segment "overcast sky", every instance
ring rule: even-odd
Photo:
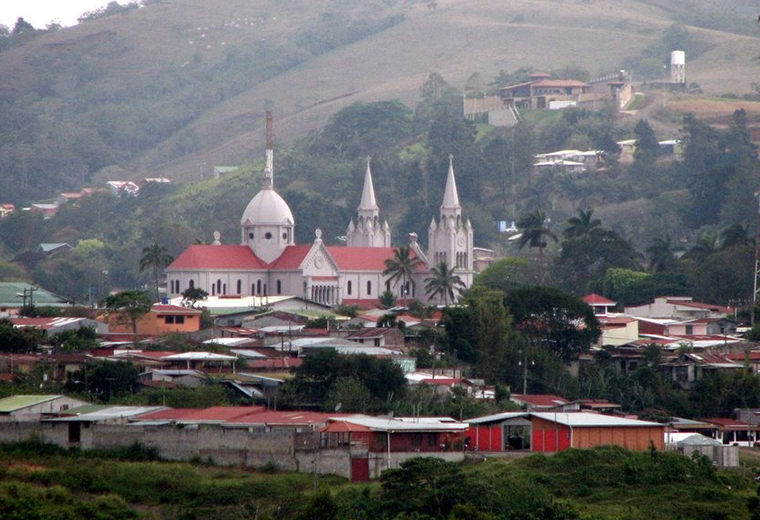
[[[22,17],[37,28],[42,28],[53,19],[65,26],[74,25],[79,16],[85,12],[91,11],[107,4],[109,0],[0,0],[0,24],[5,25],[12,28],[18,17]],[[119,0],[119,3],[125,3],[126,0]]]

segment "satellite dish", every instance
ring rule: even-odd
[[[334,411],[337,412],[342,408],[342,403],[339,403],[335,406]]]

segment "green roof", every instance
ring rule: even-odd
[[[16,395],[6,398],[0,399],[0,413],[10,413],[27,407],[32,406],[49,401],[62,397],[61,395]]]
[[[61,307],[67,305],[67,301],[63,298],[38,287],[33,286],[22,282],[0,282],[0,307],[22,307],[23,303],[23,298],[18,294],[23,294],[24,290],[33,287],[36,289],[33,293],[33,301],[35,306],[54,306]]]
[[[82,415],[100,411],[109,408],[113,407],[113,405],[83,405],[85,406],[74,407],[64,411],[63,414],[66,415]]]

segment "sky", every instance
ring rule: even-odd
[[[12,28],[18,17],[22,17],[37,28],[44,28],[52,19],[65,26],[75,25],[78,17],[85,12],[91,11],[107,4],[109,0],[0,0],[0,24],[5,25]],[[119,3],[125,3],[125,1],[120,0]]]

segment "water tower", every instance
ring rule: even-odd
[[[671,51],[670,64],[670,79],[671,83],[684,84],[686,83],[685,68],[685,52],[680,50]]]

